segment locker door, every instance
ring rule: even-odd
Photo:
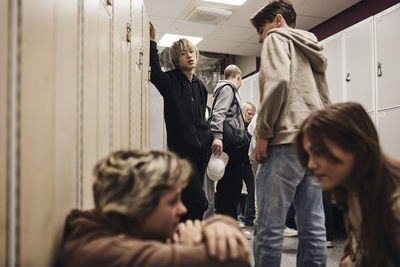
[[[131,95],[131,127],[130,148],[142,148],[142,129],[143,125],[142,116],[142,98],[143,98],[141,86],[142,84],[142,79],[140,63],[140,53],[142,46],[142,35],[143,31],[142,24],[143,23],[142,16],[142,8],[143,4],[142,0],[132,0],[132,27],[131,56],[131,76],[132,80]]]
[[[142,148],[148,148],[150,144],[150,140],[149,137],[150,133],[149,129],[150,121],[149,123],[150,117],[150,100],[149,96],[150,86],[148,71],[150,50],[150,39],[149,21],[148,17],[147,12],[144,5],[142,5],[142,47],[140,53],[141,58],[140,60],[142,76],[142,85],[141,83],[143,97],[142,98],[142,121],[143,119],[142,128]]]
[[[400,108],[395,108],[389,110],[383,111],[379,111],[377,115],[379,136],[381,145],[383,148],[384,152],[398,160],[400,160],[400,144],[399,140],[400,134],[400,124],[398,123],[400,116]]]
[[[113,1],[114,15],[113,21],[114,19],[113,62],[113,117],[113,151],[123,149],[129,149],[129,102],[129,81],[130,77],[129,68],[130,44],[127,35],[128,30],[131,26],[130,11],[130,0],[124,0],[122,1]]]
[[[98,159],[105,157],[110,153],[112,144],[111,135],[111,116],[110,111],[111,105],[110,101],[111,85],[110,81],[111,77],[111,35],[112,19],[110,11],[108,7],[100,5],[98,12],[98,76],[98,112],[98,118],[97,116],[98,124]]]
[[[373,22],[372,18],[357,25],[345,33],[346,76],[346,83],[347,101],[353,101],[361,103],[367,111],[372,111],[374,108],[374,85],[373,56],[374,52],[373,47]]]
[[[329,89],[330,98],[332,103],[342,102],[345,100],[344,89],[344,79],[345,81],[344,72],[344,62],[343,58],[344,54],[343,40],[342,34],[335,36],[328,40],[323,42],[325,48],[323,51],[326,56],[328,60],[327,78]]]
[[[7,138],[9,129],[7,121],[9,116],[7,104],[10,90],[7,90],[8,86],[8,54],[9,56],[8,38],[3,38],[8,35],[8,31],[9,27],[8,20],[9,1],[0,1],[0,35],[4,37],[0,39],[0,266],[6,266],[7,240],[7,206],[6,206],[8,194],[7,184],[7,162],[8,164],[7,145],[8,141]]]
[[[380,65],[382,71],[382,75],[376,79],[378,79],[377,86],[378,108],[379,110],[392,107],[400,106],[400,99],[399,95],[400,89],[400,77],[399,73],[400,51],[400,33],[399,29],[400,21],[400,5],[396,5],[396,6],[375,16],[376,26],[377,61],[376,65]]]

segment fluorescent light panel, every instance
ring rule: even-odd
[[[196,45],[204,38],[200,37],[186,36],[174,34],[169,34],[167,33],[161,38],[157,44],[159,45],[157,46],[169,47],[173,44],[172,43],[182,38],[188,39],[193,45]]]
[[[247,1],[245,0],[203,0],[203,1],[219,3],[224,4],[240,6],[241,5],[245,2]]]

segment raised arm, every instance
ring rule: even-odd
[[[169,78],[168,77],[161,69],[158,53],[157,44],[155,41],[155,36],[156,32],[153,24],[150,21],[149,25],[150,29],[150,55],[151,77],[151,81],[156,87],[163,96],[164,96],[167,87],[169,82]]]

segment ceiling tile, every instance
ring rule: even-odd
[[[212,39],[219,40],[232,41],[243,42],[245,41],[253,35],[254,35],[254,31],[252,29],[248,28],[244,28],[236,26],[232,26],[222,25],[224,26],[219,26],[216,30],[206,37]]]
[[[153,16],[160,16],[173,18],[177,18],[186,7],[186,6],[190,4],[190,1],[180,0],[144,0],[144,3],[150,17]]]
[[[212,32],[217,28],[217,26],[206,24],[204,24],[189,22],[182,20],[177,20],[168,28],[168,33],[179,34],[184,35],[201,37],[205,37]]]
[[[154,26],[156,30],[156,32],[167,32],[167,31],[172,24],[174,23],[175,19],[171,18],[162,17],[154,16],[150,16],[150,20]]]
[[[251,28],[253,27],[250,22],[249,20],[257,11],[257,9],[244,8],[240,8],[240,9],[235,10],[231,16],[221,24],[226,25],[231,25],[244,27]]]
[[[243,5],[243,7],[247,7],[257,9],[257,10],[260,9],[265,6],[268,1],[266,0],[247,0]],[[294,7],[295,7],[299,4],[307,0],[293,0],[291,1]]]
[[[256,56],[260,56],[262,44],[254,44],[256,45],[242,43],[242,44],[231,50],[232,52],[230,53],[237,55]]]
[[[228,42],[219,40],[207,39],[203,39],[197,46],[200,51],[215,52],[220,53],[229,54],[231,50],[241,44],[239,43],[241,42]]]
[[[328,19],[346,9],[350,7],[356,3],[362,0],[334,0],[336,1],[328,0],[307,0],[296,6],[296,10],[297,14],[318,17]]]

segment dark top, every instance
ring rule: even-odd
[[[198,159],[203,153],[206,148],[210,146],[213,139],[205,118],[205,112],[207,100],[207,92],[205,86],[197,76],[193,75],[192,82],[187,78],[183,72],[178,69],[166,72],[162,71],[160,66],[157,47],[157,43],[151,40],[150,48],[151,81],[156,87],[164,99],[164,115],[167,132],[167,141],[169,149],[181,156],[192,159]]]

